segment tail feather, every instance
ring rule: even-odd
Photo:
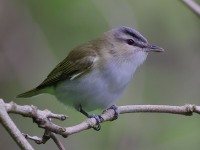
[[[24,93],[17,95],[17,98],[26,98],[38,95],[39,94],[41,94],[41,90],[36,88],[34,89],[33,89]]]

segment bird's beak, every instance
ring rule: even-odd
[[[165,50],[163,48],[153,45],[148,45],[146,49],[146,52],[163,52]]]

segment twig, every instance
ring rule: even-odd
[[[180,106],[176,106],[158,105],[136,105],[120,106],[118,107],[119,111],[120,114],[129,113],[166,113],[183,115],[190,116],[194,113],[200,114],[200,106],[190,105],[192,104],[186,104],[188,105]],[[70,127],[65,128],[66,131],[61,134],[64,136],[68,136],[72,134],[77,133],[90,128],[96,124],[96,120],[94,119],[87,119],[87,120],[77,125]],[[108,121],[112,121],[114,116],[114,111],[112,110],[107,110],[100,116],[103,118],[103,122]]]
[[[37,109],[36,107],[32,106],[24,105],[26,106],[20,106],[12,102],[5,104],[6,108],[9,113],[15,113],[20,114],[26,117],[29,117],[34,118],[35,122],[37,123],[39,127],[46,129],[54,133],[59,134],[65,137],[66,137],[72,134],[88,129],[92,127],[96,124],[96,120],[92,118],[91,119],[87,119],[81,123],[77,125],[70,127],[62,127],[57,125],[50,121],[49,120],[50,116],[51,117],[62,120],[66,119],[65,115],[60,115],[54,114],[47,110],[42,111]],[[120,114],[129,113],[138,113],[142,112],[151,113],[167,113],[184,115],[188,116],[192,115],[193,112],[196,113],[200,114],[200,106],[190,105],[192,104],[186,104],[188,105],[181,106],[177,106],[157,105],[136,105],[120,106],[118,107],[119,111]],[[100,116],[103,118],[103,122],[108,121],[112,121],[112,120],[114,116],[114,111],[112,110],[107,110]]]
[[[3,100],[0,99],[0,121],[1,123],[11,136],[13,139],[21,149],[26,150],[34,150],[33,148],[28,142],[16,126],[12,120],[9,116],[6,109],[5,110],[5,106]]]
[[[27,134],[22,133],[23,136],[27,139],[35,141],[36,144],[42,144],[43,143],[43,139],[37,136],[31,136]]]
[[[59,139],[57,137],[55,133],[51,132],[51,136],[50,136],[56,144],[59,149],[60,150],[65,150],[64,146],[63,145]]]
[[[195,1],[191,0],[182,0],[183,3],[188,7],[196,14],[200,17],[200,5],[198,5]]]
[[[31,105],[32,106],[26,105],[22,106],[15,104],[17,103],[11,102],[10,103],[6,103],[4,104],[7,111],[9,113],[19,114],[25,117],[29,117],[38,119],[39,120],[47,119],[48,120],[46,121],[50,121],[48,119],[50,118],[52,118],[57,119],[62,121],[68,118],[67,117],[66,115],[59,114],[55,114],[46,109],[47,110],[40,110],[36,108],[38,107]],[[3,101],[1,98],[0,100]]]
[[[45,144],[51,137],[52,139],[56,144],[59,149],[60,150],[65,150],[64,146],[63,145],[60,141],[55,134],[56,133],[50,132],[52,131],[45,130],[43,137],[41,138],[37,136],[31,136],[27,134],[23,134],[26,139],[29,139],[35,141],[36,144]]]

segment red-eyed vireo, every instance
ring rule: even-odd
[[[120,97],[130,81],[137,67],[144,62],[149,52],[160,52],[164,51],[162,48],[149,44],[146,38],[145,38],[137,31],[128,27],[123,26],[121,27],[115,28],[105,33],[100,37],[74,48],[64,60],[55,67],[41,84],[32,90],[16,96],[25,98],[37,95],[43,93],[47,93],[55,95],[60,101],[66,105],[73,106],[74,108],[90,118],[92,117],[97,120],[97,125],[96,130],[100,130],[100,115],[96,115],[94,114],[90,115],[86,112],[98,109],[106,109],[111,108],[115,110],[117,118],[117,108],[114,104]]]

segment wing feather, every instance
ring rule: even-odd
[[[59,82],[65,80],[72,80],[80,76],[90,69],[94,64],[95,60],[96,62],[97,55],[95,51],[86,49],[87,50],[74,49],[76,50],[71,51],[69,55],[60,63],[53,69],[47,77],[37,88],[43,88],[56,85]]]

